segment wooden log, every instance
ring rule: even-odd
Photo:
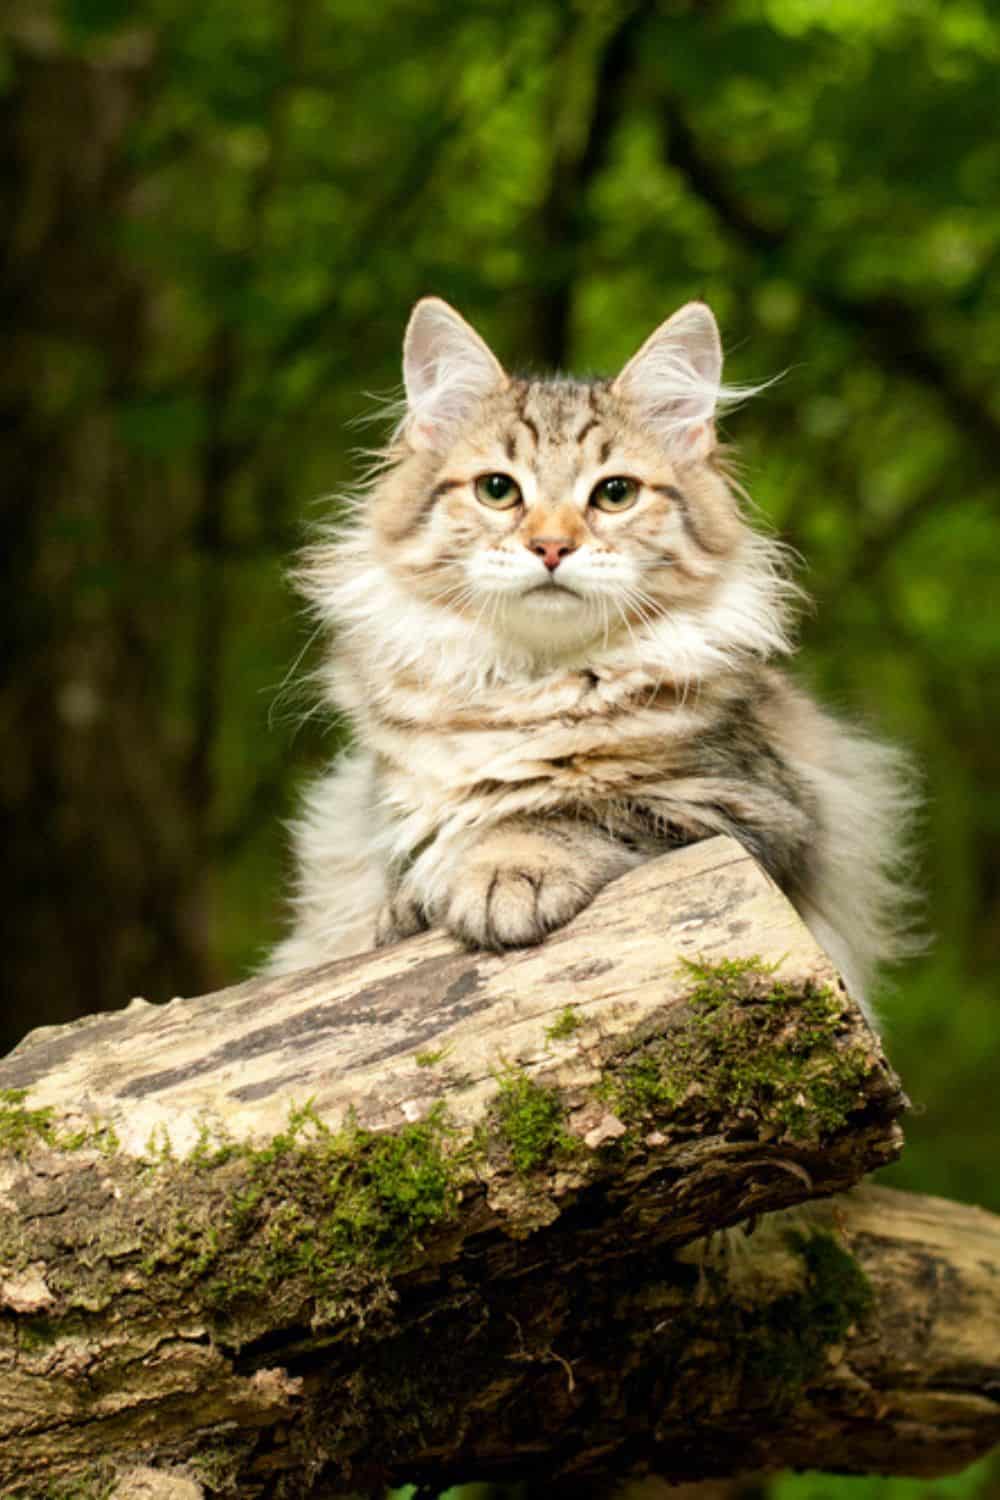
[[[681,1026],[699,981],[687,964],[755,964],[767,982],[748,989],[775,996],[784,986],[791,1003],[770,1007],[780,1037],[802,1040],[811,1023],[820,1049],[830,1039],[844,1056],[860,1049],[869,1065],[865,1086],[853,1101],[858,1112],[878,1104],[870,1143],[878,1158],[895,1154],[901,1138],[891,1123],[906,1103],[869,1029],[828,961],[779,890],[736,842],[714,837],[650,863],[609,886],[581,916],[539,946],[498,955],[466,952],[439,932],[281,979],[255,980],[216,994],[154,1006],[138,998],[125,1010],[33,1032],[0,1065],[0,1089],[29,1089],[33,1108],[52,1108],[65,1124],[84,1129],[111,1122],[121,1151],[143,1157],[155,1137],[184,1155],[211,1127],[239,1139],[267,1140],[286,1127],[290,1104],[309,1100],[327,1123],[343,1121],[352,1110],[361,1126],[378,1131],[402,1127],[446,1094],[456,1124],[466,1128],[481,1119],[497,1093],[498,1075],[510,1064],[553,1081],[569,1095],[597,1082],[609,1057]],[[829,1017],[809,1019],[795,998],[828,988],[837,1000]]]
[[[497,1341],[490,1363],[493,1374],[451,1410],[452,1445],[424,1431],[422,1450],[389,1467],[388,1477],[436,1488],[468,1479],[543,1479],[556,1495],[608,1494],[610,1480],[633,1474],[655,1474],[671,1483],[803,1467],[848,1473],[934,1476],[958,1471],[1000,1443],[1000,1218],[978,1209],[864,1184],[838,1197],[765,1216],[748,1238],[741,1229],[664,1254],[655,1250],[612,1264],[574,1267],[568,1288],[554,1279],[527,1287],[503,1309],[510,1328],[500,1329],[497,1304],[476,1342]],[[445,1353],[427,1359],[426,1378],[444,1380]],[[516,1365],[520,1378],[503,1377],[503,1358]]]
[[[607,1493],[607,1479],[648,1473],[673,1481],[797,1467],[926,1477],[957,1471],[1000,1442],[1000,1219],[973,1208],[864,1185],[836,1198],[766,1216],[749,1239],[738,1230],[667,1253],[660,1250],[570,1266],[542,1262],[514,1277],[454,1275],[404,1294],[390,1317],[337,1342],[264,1347],[235,1356],[220,1344],[180,1387],[170,1347],[137,1341],[127,1381],[96,1381],[82,1339],[75,1350],[78,1401],[32,1430],[31,1414],[22,1411],[23,1458],[10,1463],[22,1440],[8,1436],[3,1445],[7,1494],[48,1497],[53,1474],[74,1475],[83,1485],[73,1495],[110,1494],[114,1500],[197,1500],[214,1495],[324,1497],[377,1490],[385,1483],[418,1482],[428,1494],[468,1480],[543,1480],[556,1496]],[[26,1341],[20,1358],[39,1386],[74,1369],[65,1343],[43,1350]],[[74,1441],[97,1405],[105,1407],[96,1432]],[[59,1441],[88,1458],[60,1462]],[[160,1382],[165,1362],[172,1364],[170,1394]]]
[[[633,871],[542,947],[499,956],[466,953],[438,933],[306,973],[158,1007],[135,1001],[126,1011],[34,1033],[0,1065],[0,1479],[7,1491],[107,1462],[188,1462],[242,1496],[268,1495],[279,1474],[292,1475],[302,1495],[345,1493],[391,1476],[514,1473],[600,1468],[585,1399],[542,1413],[537,1404],[557,1369],[571,1394],[582,1388],[576,1365],[595,1369],[587,1387],[612,1392],[621,1370],[615,1340],[646,1346],[618,1305],[626,1290],[643,1321],[655,1304],[642,1300],[673,1248],[740,1220],[843,1189],[897,1153],[903,1096],[873,1034],[791,907],[737,844],[715,838]],[[655,1441],[657,1396],[639,1382],[639,1426]],[[624,1462],[635,1456],[628,1423],[601,1441]],[[675,1461],[677,1475],[703,1471],[718,1442],[710,1448]],[[584,1342],[565,1353],[571,1328]]]

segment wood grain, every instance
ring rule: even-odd
[[[0,1066],[0,1088],[28,1088],[35,1106],[51,1106],[69,1121],[112,1120],[123,1150],[141,1156],[153,1131],[166,1129],[178,1152],[193,1146],[203,1120],[218,1120],[235,1137],[265,1139],[284,1127],[290,1101],[308,1100],[333,1125],[351,1108],[366,1127],[383,1130],[417,1118],[444,1090],[459,1121],[479,1119],[496,1090],[495,1070],[506,1061],[551,1075],[568,1088],[596,1076],[596,1049],[636,1030],[649,1018],[684,1003],[691,986],[681,960],[760,957],[776,965],[776,978],[837,984],[837,974],[776,886],[734,840],[713,838],[649,863],[609,886],[582,915],[539,947],[499,955],[467,952],[439,932],[281,979],[256,980],[218,993],[154,1006],[136,998],[126,1010],[32,1033]],[[569,1003],[589,1025],[567,1044],[554,1047],[546,1031]],[[418,1054],[447,1048],[441,1068],[420,1067]]]
[[[632,871],[541,947],[497,956],[464,952],[438,933],[312,971],[156,1007],[135,1000],[125,1011],[31,1034],[0,1066],[0,1493],[121,1469],[121,1495],[147,1492],[150,1470],[220,1496],[339,1495],[411,1478],[434,1484],[491,1475],[580,1477],[645,1464],[676,1479],[762,1461],[755,1433],[774,1437],[774,1454],[807,1453],[811,1423],[790,1420],[826,1381],[828,1359],[790,1392],[749,1365],[739,1328],[789,1294],[802,1270],[768,1235],[781,1210],[842,1191],[898,1152],[904,1096],[864,1018],[782,894],[736,843],[715,838]],[[996,1222],[983,1220],[980,1248],[966,1256],[952,1241],[964,1210],[913,1206],[913,1231],[957,1300],[926,1309],[921,1327],[946,1330],[926,1380],[902,1379],[903,1339],[858,1332],[872,1365],[849,1370],[923,1423],[926,1466],[980,1452],[992,1419],[991,1352],[965,1359],[946,1398],[942,1343],[986,1337],[981,1292],[996,1262]],[[409,1228],[390,1254],[376,1235],[316,1272],[317,1247],[350,1191],[371,1189],[375,1145],[444,1119],[442,1168],[454,1174],[444,1212],[421,1221],[406,1208],[409,1177],[394,1185],[393,1212]],[[911,1305],[901,1208],[886,1243],[878,1242],[870,1210],[857,1237],[890,1334]],[[502,1108],[511,1080],[556,1121],[548,1147],[518,1168]],[[288,1112],[309,1102],[310,1139],[360,1142],[357,1160],[297,1157]],[[707,1002],[685,961],[715,966],[757,959],[756,976]],[[710,1265],[703,1237],[747,1219],[762,1225],[725,1266]],[[633,1081],[668,1076],[687,1059],[680,1085],[635,1104]],[[885,1461],[860,1419],[853,1422],[859,1464]]]

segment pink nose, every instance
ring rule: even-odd
[[[533,552],[541,558],[548,569],[554,572],[564,558],[576,549],[576,545],[567,538],[535,538],[528,544]]]

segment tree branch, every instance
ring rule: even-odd
[[[541,947],[502,955],[465,953],[439,933],[322,968],[157,1008],[137,1000],[126,1011],[32,1034],[0,1067],[0,1487],[81,1474],[97,1462],[220,1463],[240,1497],[269,1496],[283,1473],[302,1495],[338,1495],[410,1475],[428,1484],[504,1472],[579,1475],[650,1458],[676,1478],[720,1465],[719,1423],[733,1436],[725,1462],[756,1456],[728,1371],[757,1392],[755,1432],[791,1444],[787,1420],[805,1380],[826,1379],[827,1351],[852,1335],[842,1315],[823,1321],[812,1251],[799,1246],[756,1312],[726,1290],[730,1272],[671,1252],[720,1228],[845,1188],[897,1153],[903,1097],[874,1037],[789,904],[736,843],[712,838],[633,871]],[[767,1320],[793,1315],[806,1329],[795,1382],[760,1367]],[[676,1381],[688,1391],[689,1440],[661,1453],[666,1395]],[[732,1359],[715,1356],[721,1382],[704,1408],[683,1371],[701,1365],[707,1329]],[[859,1327],[867,1298],[834,1247]]]

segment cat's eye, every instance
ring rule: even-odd
[[[515,481],[508,475],[501,473],[492,473],[480,476],[475,482],[475,493],[480,502],[494,509],[510,509],[521,500],[521,492]]]
[[[590,496],[590,504],[605,512],[620,512],[631,508],[636,502],[639,496],[639,484],[633,479],[622,476],[613,476],[603,480],[596,485]]]

